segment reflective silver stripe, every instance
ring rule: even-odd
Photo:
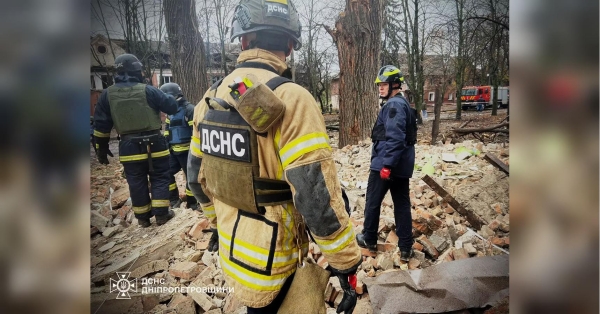
[[[315,150],[321,148],[330,148],[328,142],[327,138],[320,134],[316,135],[310,134],[305,141],[304,139],[298,143],[291,143],[287,145],[280,152],[284,152],[280,156],[282,164],[284,168],[292,162],[304,154]],[[289,147],[290,144],[294,146]]]
[[[316,238],[315,239],[321,250],[321,251],[331,253],[336,252],[346,247],[349,241],[354,238],[354,232],[352,226],[349,224],[345,230],[334,240],[320,240]]]

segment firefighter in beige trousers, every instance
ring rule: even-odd
[[[298,263],[298,242],[306,254],[308,243],[307,235],[297,231],[297,224],[305,224],[328,262],[333,275],[353,275],[362,261],[353,229],[346,211],[328,137],[320,110],[313,97],[302,87],[280,77],[288,70],[285,60],[292,50],[300,48],[300,26],[297,13],[290,1],[246,0],[236,7],[231,34],[232,40],[241,36],[242,51],[235,70],[208,90],[203,99],[209,98],[208,104],[203,100],[195,108],[192,148],[188,165],[188,179],[193,192],[198,191],[197,184],[202,182],[203,192],[214,200],[214,206],[208,201],[202,206],[206,213],[214,210],[213,227],[218,222],[218,231],[220,263],[228,285],[233,287],[235,295],[248,309],[248,313],[276,313],[289,287]],[[261,132],[254,132],[245,122],[225,107],[236,102],[231,85],[250,74],[256,81],[270,87],[285,106],[283,115]],[[356,301],[356,293],[347,290],[337,312],[351,313]],[[247,205],[240,203],[248,189],[257,199],[250,206],[259,212],[240,210]],[[245,171],[247,165],[256,165],[249,180]],[[280,191],[280,194],[265,195],[259,190]],[[265,121],[273,117],[264,114]]]

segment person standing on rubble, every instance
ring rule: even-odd
[[[285,60],[292,50],[301,48],[301,28],[297,11],[291,1],[243,0],[235,9],[230,36],[231,40],[241,38],[242,51],[238,57],[236,69],[222,80],[214,84],[196,107],[194,115],[194,138],[199,140],[191,143],[194,169],[188,169],[188,178],[200,181],[207,194],[212,195],[218,223],[219,253],[220,263],[229,286],[233,287],[236,298],[248,307],[248,313],[277,313],[289,289],[298,265],[299,251],[305,256],[308,248],[308,235],[301,231],[305,225],[328,261],[332,275],[337,275],[344,289],[344,296],[337,312],[351,313],[356,303],[356,293],[348,283],[348,275],[354,275],[362,260],[359,248],[355,240],[353,227],[346,212],[334,161],[320,108],[310,94],[304,88],[283,77],[290,73]]]
[[[175,216],[174,212],[169,209],[169,150],[167,140],[159,133],[162,126],[160,115],[160,111],[170,114],[176,114],[178,105],[175,98],[150,85],[143,84],[142,69],[142,64],[137,57],[131,54],[122,54],[115,59],[115,84],[102,92],[95,110],[94,119],[94,135],[98,150],[97,158],[101,164],[109,164],[108,158],[110,133],[113,127],[120,133],[119,152],[119,158],[123,166],[130,192],[134,214],[140,226],[145,228],[151,225],[150,218],[155,215],[157,225],[162,225]],[[148,177],[151,184],[152,200],[150,196]]]
[[[177,208],[181,205],[182,201],[179,197],[179,193],[175,179],[175,176],[182,168],[187,180],[187,163],[192,133],[194,105],[185,98],[179,85],[171,82],[161,85],[160,90],[178,99],[178,109],[177,113],[168,116],[166,120],[166,126],[164,134],[169,143],[170,154],[169,169],[170,180],[169,184],[170,198],[170,204],[171,208]],[[198,203],[190,189],[188,184],[186,185],[187,208],[198,210]]]
[[[413,246],[412,229],[411,206],[409,195],[409,178],[412,177],[415,160],[415,149],[417,125],[416,120],[416,111],[411,108],[407,100],[399,94],[404,79],[399,69],[390,65],[381,68],[375,81],[378,87],[380,97],[383,101],[376,121],[372,131],[372,138],[373,144],[369,177],[366,195],[365,217],[363,233],[356,236],[359,246],[367,248],[372,252],[377,252],[378,227],[380,216],[380,208],[385,195],[390,191],[394,205],[394,212],[396,227],[395,231],[399,239],[398,243],[402,261],[408,261],[413,255],[412,244]]]

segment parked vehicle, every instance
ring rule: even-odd
[[[492,86],[468,86],[462,88],[461,95],[461,105],[462,109],[475,108],[479,99],[482,98],[485,106],[487,109],[493,105],[493,99],[494,95]],[[504,108],[508,107],[509,103],[509,87],[506,86],[502,87],[498,87],[498,96],[497,94],[498,104],[499,108]]]

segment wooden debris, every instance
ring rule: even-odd
[[[478,231],[485,223],[478,215],[464,208],[460,203],[432,178],[428,175],[426,175],[421,179],[425,182],[451,206],[460,214],[465,217],[470,224]]]
[[[462,133],[466,134],[471,133],[485,132],[500,133],[509,133],[509,129],[503,127],[509,127],[509,122],[505,122],[500,124],[485,128],[462,128],[454,129],[453,131],[457,133]]]
[[[499,158],[492,154],[488,153],[486,154],[485,154],[484,158],[488,161],[494,166],[508,175],[509,173],[509,166],[500,160]]]

